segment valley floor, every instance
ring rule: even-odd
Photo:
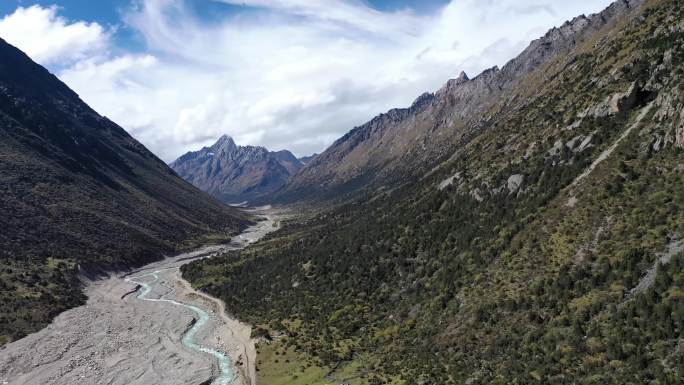
[[[219,375],[219,364],[213,356],[190,349],[181,342],[183,336],[196,322],[198,315],[188,308],[167,302],[152,302],[139,299],[140,289],[135,283],[126,280],[127,276],[120,275],[89,283],[86,289],[88,304],[62,313],[47,328],[7,345],[0,350],[0,384],[191,384],[208,384]],[[159,278],[152,286],[146,298],[163,298],[198,307],[209,314],[209,319],[194,337],[194,343],[219,351],[229,357],[236,374],[235,384],[255,384],[256,374],[255,369],[256,353],[254,342],[250,339],[251,327],[227,317],[222,302],[194,290],[181,277],[178,267],[195,259],[209,257],[228,249],[242,248],[277,228],[275,216],[267,215],[266,219],[233,239],[231,245],[211,246],[151,264],[128,275],[138,277],[157,271]]]

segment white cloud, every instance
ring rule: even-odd
[[[107,45],[108,34],[99,24],[80,21],[72,23],[57,15],[58,9],[55,5],[45,8],[35,5],[27,8],[21,7],[17,8],[15,12],[0,19],[0,37],[21,49],[36,61],[43,64],[67,63],[101,54]]]
[[[351,28],[379,35],[396,41],[406,35],[415,35],[420,33],[425,23],[429,22],[429,18],[416,17],[409,9],[390,13],[384,13],[369,7],[359,1],[340,0],[217,0],[229,4],[256,7],[260,7],[264,9],[302,16],[332,24],[320,26],[327,29],[338,28],[347,29]]]
[[[232,135],[238,143],[264,145],[274,150],[288,148],[300,155],[319,152],[352,128],[391,108],[406,106],[424,91],[433,91],[462,70],[473,76],[485,68],[503,64],[551,27],[584,12],[595,12],[609,4],[611,0],[580,0],[569,2],[550,0],[456,0],[428,15],[417,15],[409,11],[379,12],[360,0],[215,0],[250,7],[251,11],[208,23],[197,18],[183,0],[138,0],[123,20],[144,39],[147,52],[105,58],[99,57],[84,59],[60,73],[60,77],[97,110],[119,123],[166,161],[171,161],[184,152],[210,143],[224,133]]]
[[[145,144],[155,149],[153,141],[159,135],[165,135],[157,130],[159,121],[158,116],[163,114],[163,109],[158,106],[157,102],[169,96],[164,93],[167,89],[160,89],[157,83],[159,80],[150,78],[148,74],[158,70],[159,61],[153,56],[149,55],[125,55],[104,60],[98,59],[89,59],[83,60],[60,72],[59,77],[75,90],[100,113],[108,116],[137,137],[143,136],[147,140]]]

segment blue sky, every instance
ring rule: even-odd
[[[45,6],[58,5],[64,9],[63,15],[74,20],[94,20],[106,24],[110,23],[114,24],[119,22],[119,18],[117,9],[123,6],[127,6],[129,2],[118,0],[71,0],[51,1],[37,0],[33,1],[29,0],[3,0],[0,4],[0,13],[4,15],[11,13],[19,6],[29,6],[35,4]]]
[[[529,42],[574,16],[596,12],[608,5],[610,0],[369,0],[1,0],[0,5],[0,36],[51,70],[95,109],[112,119],[168,162],[185,152],[210,144],[224,133],[233,136],[239,144],[263,145],[273,150],[290,149],[299,156],[322,151],[342,134],[390,108],[407,106],[424,91],[434,91],[463,70],[472,77],[493,65],[502,65],[523,50]]]
[[[118,26],[118,32],[112,36],[119,47],[131,50],[142,50],[144,46],[133,30],[129,28],[122,22],[121,17],[132,5],[132,0],[1,0],[0,5],[0,15],[12,14],[18,6],[27,7],[33,5],[38,5],[45,7],[57,5],[60,9],[60,14],[70,20],[82,20],[93,21],[105,26]],[[227,17],[233,17],[237,14],[248,13],[254,11],[249,7],[228,4],[212,0],[191,0],[186,2],[195,14],[207,23],[220,21]],[[437,9],[448,4],[449,0],[367,0],[365,3],[381,11],[392,11],[404,9],[410,9],[419,14],[423,14],[433,12]]]
[[[131,1],[127,0],[3,0],[0,4],[0,14],[10,14],[19,6],[28,6],[36,4],[43,6],[57,5],[63,8],[63,15],[73,20],[90,20],[97,21],[103,24],[115,24],[119,23],[120,10],[130,7]],[[369,0],[365,2],[378,10],[387,11],[409,8],[419,13],[431,12],[440,7],[448,4],[449,0]],[[210,0],[192,0],[191,4],[196,11],[203,16],[212,17],[211,13],[229,13],[244,10],[245,7],[233,6]]]

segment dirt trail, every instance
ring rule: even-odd
[[[89,284],[86,288],[87,304],[60,314],[47,328],[5,346],[0,352],[0,385],[29,384],[45,385],[54,384],[202,384],[217,377],[219,371],[217,360],[210,356],[185,347],[181,342],[183,335],[195,322],[196,314],[186,308],[161,302],[139,301],[137,294],[121,297],[135,288],[135,284],[125,281],[125,276],[113,276]],[[180,276],[179,267],[197,258],[210,257],[225,250],[242,248],[275,229],[276,217],[268,214],[267,219],[234,238],[230,245],[211,246],[151,264],[130,274],[138,275],[158,270],[162,270],[150,296],[174,300],[199,307],[210,314],[209,322],[194,336],[197,343],[220,351],[229,356],[238,374],[234,384],[256,385],[254,342],[250,338],[251,327],[229,317],[221,301],[194,290]]]

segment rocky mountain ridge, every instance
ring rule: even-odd
[[[540,82],[544,79],[528,79],[534,71],[553,64],[555,58],[592,39],[598,31],[612,26],[623,16],[642,4],[644,0],[619,0],[597,14],[579,16],[548,32],[542,37],[532,42],[523,52],[500,69],[495,66],[470,79],[465,73],[449,81],[435,93],[423,93],[409,108],[393,109],[352,130],[334,143],[287,183],[275,197],[286,202],[306,198],[330,198],[368,186],[394,186],[404,183],[409,178],[419,177],[449,157],[458,144],[492,120],[496,114],[525,107],[533,87],[522,91],[515,86],[529,80]]]

